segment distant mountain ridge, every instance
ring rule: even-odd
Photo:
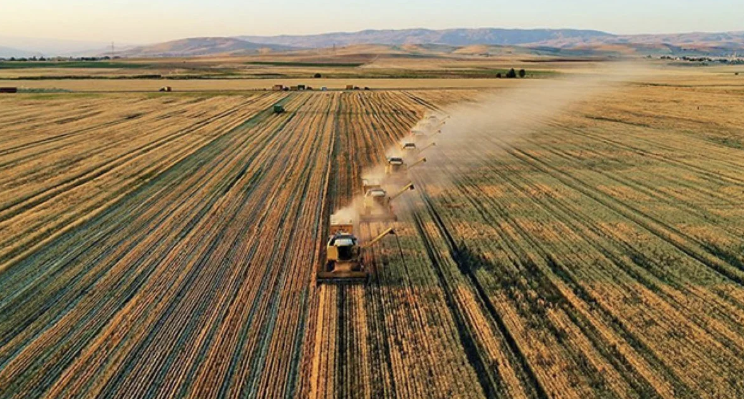
[[[72,56],[93,56],[105,52],[109,52],[111,47],[111,42],[91,41],[67,40],[52,38],[47,39],[43,38],[15,37],[0,35],[0,47],[5,48],[0,57],[28,57],[35,56],[54,57],[59,56],[63,57]],[[120,51],[125,49],[131,47],[131,44],[123,43],[116,43],[116,50]]]
[[[558,29],[514,29],[481,28],[477,29],[451,29],[441,30],[419,29],[387,30],[366,30],[358,32],[342,32],[311,35],[251,36],[238,36],[237,38],[255,43],[274,44],[308,48],[319,48],[330,47],[334,45],[343,46],[361,44],[376,44],[393,45],[416,44],[441,44],[455,46],[462,46],[478,44],[489,45],[520,45],[544,42],[554,40],[587,40],[599,38],[613,37],[609,33],[592,30]]]
[[[21,50],[14,48],[0,46],[0,58],[6,58],[17,57],[15,58],[26,57],[40,56],[44,54],[36,52]]]
[[[322,48],[363,44],[401,45],[416,44],[433,44],[455,46],[485,45],[530,47],[535,48],[544,47],[579,50],[605,49],[614,46],[626,47],[619,53],[680,54],[691,52],[714,55],[726,55],[739,51],[744,51],[744,32],[693,33],[630,35],[619,35],[593,30],[559,29],[509,29],[483,28],[481,29],[451,29],[441,30],[419,29],[387,30],[366,30],[358,32],[345,32],[292,36],[288,35],[274,36],[239,36],[238,38],[255,43],[274,44],[306,48]]]

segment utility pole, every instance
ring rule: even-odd
[[[115,56],[115,45],[113,41],[111,43],[111,59],[113,60]]]

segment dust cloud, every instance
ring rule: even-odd
[[[426,132],[428,136],[423,143],[436,142],[436,146],[430,149],[426,154],[428,162],[415,172],[417,179],[426,184],[447,183],[465,169],[476,167],[485,159],[502,155],[504,149],[521,138],[540,133],[540,129],[545,129],[545,123],[567,112],[575,112],[575,105],[589,101],[598,96],[610,95],[629,82],[641,80],[653,72],[649,67],[639,64],[617,62],[591,72],[579,73],[564,77],[520,82],[519,87],[482,95],[468,101],[449,106],[438,112],[431,113],[440,119],[448,118],[439,130]],[[425,130],[429,114],[413,130]]]
[[[358,220],[357,210],[355,204],[350,205],[335,211],[333,217],[336,221],[344,223],[349,221],[353,224],[357,224]]]

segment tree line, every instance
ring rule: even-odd
[[[520,78],[525,78],[527,73],[525,69],[521,69],[517,71],[513,68],[512,68],[504,75],[500,72],[495,76],[498,78],[504,78],[510,79],[519,77]]]

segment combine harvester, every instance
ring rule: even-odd
[[[404,142],[401,146],[401,151],[406,155],[415,156],[420,154],[430,148],[436,146],[436,142],[432,142],[425,146],[419,149],[415,142]]]
[[[370,188],[365,193],[360,212],[360,222],[373,222],[398,221],[393,209],[392,201],[399,197],[407,191],[415,189],[413,183],[409,183],[392,196],[388,196],[386,191],[380,186]]]
[[[408,175],[408,170],[416,166],[426,162],[426,158],[422,158],[415,162],[409,165],[407,165],[404,159],[400,157],[390,157],[387,164],[385,168],[385,175],[388,180],[395,182],[403,182],[409,180]]]
[[[424,128],[430,131],[434,131],[439,129],[446,124],[446,120],[450,118],[450,116],[448,116],[440,120],[437,116],[433,115],[430,115],[423,124]]]
[[[450,118],[449,116],[441,120],[433,116],[424,122],[419,124],[419,129],[411,130],[411,136],[419,140],[432,137],[443,132],[441,129],[446,123],[446,119]]]
[[[326,248],[326,261],[318,266],[316,274],[316,284],[328,283],[332,284],[363,283],[368,281],[370,272],[362,262],[364,251],[377,243],[388,235],[395,235],[395,229],[389,228],[367,243],[362,245],[354,234],[354,225],[352,220],[340,220],[332,215],[330,229],[330,236]]]
[[[431,128],[433,129],[426,129],[427,131],[416,129],[411,130],[409,134],[410,139],[409,140],[415,143],[419,143],[430,140],[435,136],[442,133],[442,130],[437,128],[437,129]]]

